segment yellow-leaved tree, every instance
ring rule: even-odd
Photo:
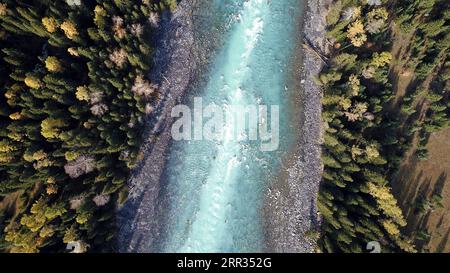
[[[47,118],[41,122],[41,133],[45,138],[50,139],[56,139],[60,137],[62,127],[66,126],[66,123],[61,119]]]
[[[37,89],[41,87],[42,85],[41,81],[37,78],[33,76],[29,75],[27,75],[24,81],[27,86],[33,89]]]
[[[57,57],[53,56],[49,56],[45,61],[45,65],[48,71],[53,72],[61,72],[63,71],[63,67],[61,63],[58,59]]]
[[[88,88],[85,86],[78,86],[76,90],[76,98],[80,101],[89,101],[89,95]]]
[[[368,183],[369,193],[371,195],[375,198],[379,208],[383,211],[383,213],[391,219],[392,223],[394,223],[401,227],[406,226],[406,221],[400,208],[397,203],[396,199],[392,193],[390,188],[386,186],[378,185],[373,182]]]
[[[45,27],[48,32],[53,33],[59,28],[59,24],[55,18],[51,17],[45,17],[43,18],[42,19],[42,23],[44,27]]]
[[[67,38],[73,40],[78,36],[78,32],[74,23],[70,21],[64,21],[61,25],[60,27],[64,32]]]
[[[367,40],[367,36],[365,31],[364,26],[361,20],[357,20],[351,24],[348,30],[347,35],[351,42],[355,47],[361,47]]]

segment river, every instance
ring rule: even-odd
[[[265,195],[270,188],[270,184],[276,177],[282,161],[295,141],[297,131],[289,125],[292,117],[296,112],[289,100],[293,97],[295,81],[301,79],[293,79],[293,63],[299,32],[299,20],[302,10],[302,1],[294,0],[255,0],[237,1],[212,1],[198,16],[202,18],[202,29],[197,30],[206,33],[211,32],[209,37],[219,37],[220,42],[211,58],[207,73],[203,78],[205,83],[189,94],[183,103],[192,109],[194,104],[194,97],[203,99],[203,106],[212,104],[226,109],[233,105],[256,105],[279,106],[279,146],[273,151],[261,151],[261,141],[241,141],[234,139],[219,141],[198,140],[174,142],[170,150],[170,154],[164,175],[165,181],[159,198],[163,200],[160,205],[164,207],[163,228],[157,251],[168,252],[259,252],[264,250],[264,231],[263,210]],[[223,129],[224,133],[232,129],[226,123]]]

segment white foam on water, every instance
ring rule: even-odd
[[[227,204],[230,211],[230,197],[235,194],[233,186],[236,182],[236,174],[239,170],[241,165],[236,157],[242,153],[241,144],[233,138],[234,130],[233,123],[227,123],[223,129],[225,137],[223,143],[218,149],[216,159],[210,168],[207,180],[199,195],[199,206],[195,214],[195,218],[191,224],[184,244],[175,251],[186,252],[214,252],[220,250],[224,240],[228,240],[227,235]],[[267,1],[261,0],[253,0],[244,3],[242,11],[237,15],[240,19],[235,22],[229,42],[226,47],[229,61],[220,73],[220,78],[223,82],[222,86],[227,94],[227,104],[223,105],[225,109],[231,105],[244,105],[248,103],[243,95],[245,91],[241,87],[251,72],[248,65],[253,50],[258,42],[258,38],[263,31],[264,23],[262,16],[268,11]]]

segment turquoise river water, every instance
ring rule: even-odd
[[[166,228],[160,247],[162,252],[258,252],[264,249],[264,231],[263,210],[265,194],[278,173],[281,160],[288,152],[295,139],[295,132],[289,124],[291,116],[297,112],[289,106],[295,91],[292,83],[293,79],[292,64],[296,51],[296,44],[299,32],[298,22],[303,8],[303,0],[248,0],[220,1],[216,0],[209,4],[211,14],[221,14],[220,18],[216,16],[210,26],[225,25],[220,35],[222,40],[210,63],[205,83],[200,89],[195,91],[195,97],[203,98],[203,107],[213,104],[227,110],[232,105],[269,105],[279,105],[279,147],[273,151],[261,151],[261,140],[251,141],[243,141],[228,139],[221,141],[192,140],[175,142],[172,146],[165,175],[167,180],[161,197],[170,200],[167,215],[164,216]],[[192,94],[184,104],[193,107],[194,101]],[[225,134],[230,132],[229,124],[225,124],[222,129]]]

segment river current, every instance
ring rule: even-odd
[[[227,110],[234,105],[265,105],[269,107],[268,120],[262,120],[270,125],[270,106],[279,106],[279,145],[272,151],[261,151],[261,140],[243,141],[238,138],[218,141],[198,140],[185,140],[173,142],[164,175],[165,181],[159,198],[164,199],[164,221],[165,231],[159,241],[159,251],[166,252],[259,252],[264,250],[264,232],[263,209],[265,195],[282,167],[282,158],[287,155],[296,139],[295,132],[290,124],[291,116],[297,114],[290,101],[295,91],[292,66],[299,34],[298,20],[303,8],[303,0],[215,0],[208,3],[208,9],[201,14],[203,22],[201,32],[206,33],[211,32],[211,37],[221,37],[217,47],[211,57],[203,83],[185,99],[184,104],[193,109],[195,100],[202,98],[203,107],[214,105]],[[224,123],[221,129],[225,135],[233,132],[230,123]],[[245,113],[234,113],[239,116]]]

